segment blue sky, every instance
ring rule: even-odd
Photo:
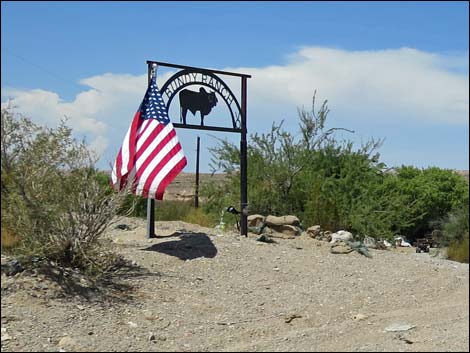
[[[144,95],[146,80],[146,59],[244,72],[253,76],[248,83],[248,132],[267,132],[273,121],[285,120],[284,126],[294,132],[297,128],[297,106],[310,107],[312,94],[316,89],[319,100],[328,99],[331,111],[327,127],[345,127],[357,133],[344,136],[358,142],[373,137],[386,139],[380,151],[382,159],[388,166],[413,165],[422,168],[430,166],[457,169],[469,169],[468,100],[469,11],[467,2],[48,2],[16,2],[2,1],[1,6],[1,74],[2,104],[10,97],[19,109],[40,123],[54,125],[62,115],[67,114],[78,136],[84,136],[103,154],[98,166],[105,168],[114,158],[134,113]],[[196,135],[202,136],[203,150],[215,144],[214,135],[237,143],[238,135],[219,134],[177,130],[190,163],[184,171],[193,172]],[[205,151],[201,163],[202,171],[208,171],[209,155]],[[162,69],[159,73],[161,84],[170,72]],[[218,112],[224,114],[223,105]]]

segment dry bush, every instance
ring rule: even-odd
[[[447,255],[448,259],[455,261],[466,263],[469,263],[469,238],[468,233],[465,238],[462,240],[458,242],[454,242],[450,244],[447,250]]]
[[[94,167],[95,158],[88,148],[84,141],[78,141],[71,136],[72,131],[63,120],[56,129],[48,128],[36,125],[31,120],[13,112],[10,108],[2,108],[1,135],[1,200],[2,242],[3,244],[3,228],[7,229],[20,240],[11,250],[17,255],[43,257],[67,266],[71,266],[94,272],[105,269],[112,261],[112,257],[102,245],[101,239],[104,231],[114,219],[128,192],[110,193],[109,189],[100,184],[97,176],[98,172]]]

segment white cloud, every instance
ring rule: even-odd
[[[248,80],[249,125],[252,132],[270,126],[272,120],[280,120],[280,113],[289,111],[291,116],[296,117],[296,107],[303,105],[310,107],[313,91],[318,90],[318,100],[328,99],[332,112],[348,119],[362,119],[366,121],[385,121],[393,119],[426,123],[466,125],[469,119],[469,102],[468,53],[447,55],[425,52],[408,48],[371,51],[354,51],[317,47],[304,47],[289,56],[287,64],[255,68],[245,67],[224,69],[231,71],[245,72],[253,76]],[[147,75],[137,75],[104,73],[105,74],[82,79],[80,83],[90,88],[77,94],[73,101],[63,101],[57,93],[39,89],[29,90],[5,89],[2,95],[13,98],[11,103],[20,111],[42,123],[55,124],[64,116],[68,116],[71,127],[79,133],[89,136],[95,149],[101,151],[119,146],[132,118],[145,92]],[[159,86],[172,74],[168,72],[159,76]],[[234,82],[237,88],[240,80],[227,79],[226,83]],[[234,92],[240,91],[235,87]]]
[[[262,68],[239,68],[234,70],[250,73],[253,77],[249,82],[250,96],[250,103],[266,106],[289,103],[297,105],[309,104],[314,91],[318,90],[318,99],[328,99],[333,110],[355,118],[378,119],[394,117],[409,120],[444,123],[468,124],[469,102],[468,55],[443,55],[407,48],[372,51],[352,51],[315,47],[305,47],[289,57],[289,64]]]

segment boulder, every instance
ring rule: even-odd
[[[308,228],[306,232],[308,233],[306,234],[313,238],[316,238],[320,236],[321,234],[321,226],[319,225],[315,225],[313,226]]]
[[[291,225],[270,225],[269,228],[273,231],[277,233],[281,233],[287,236],[292,237],[300,235],[301,231],[299,228]]]
[[[332,238],[332,232],[330,231],[323,231],[325,232],[321,232],[320,235],[319,240],[321,240],[325,241],[330,242]]]
[[[264,224],[265,220],[265,217],[261,215],[257,214],[253,215],[249,215],[247,218],[249,227],[260,227]]]
[[[354,249],[349,245],[343,241],[339,240],[338,239],[335,243],[331,244],[330,248],[330,252],[334,254],[347,254],[353,251]]]
[[[333,243],[339,241],[351,241],[353,240],[353,236],[350,232],[342,230],[340,230],[336,232],[331,234],[331,239],[330,243]]]
[[[277,217],[275,216],[270,215],[266,217],[265,222],[267,225],[272,226],[284,225],[299,226],[300,224],[300,220],[295,216],[290,215]]]

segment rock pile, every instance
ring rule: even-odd
[[[268,239],[272,237],[291,239],[300,235],[309,237],[318,240],[330,243],[330,252],[336,254],[347,254],[356,251],[365,256],[370,257],[368,250],[370,248],[383,250],[388,248],[384,241],[376,241],[374,238],[366,236],[363,241],[356,240],[351,232],[344,230],[340,230],[333,232],[327,230],[323,230],[320,225],[313,225],[303,232],[301,223],[298,217],[292,215],[280,216],[265,216],[258,214],[248,216],[248,226],[250,232],[262,236],[259,241],[269,242]]]

